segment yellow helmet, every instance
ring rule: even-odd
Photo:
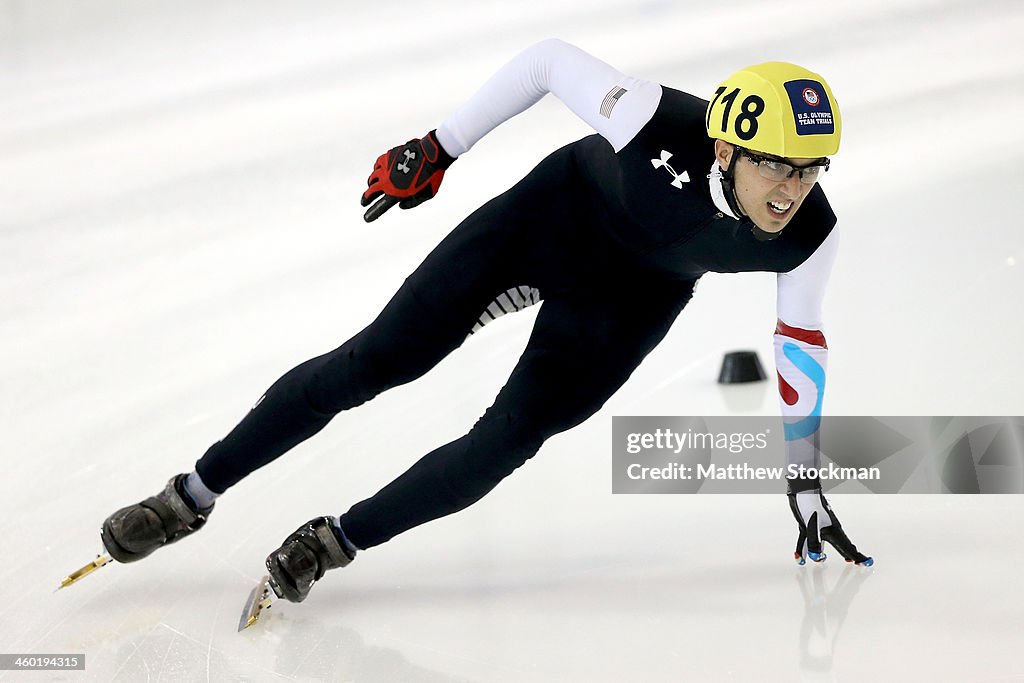
[[[831,156],[838,151],[841,134],[841,118],[839,108],[830,88],[821,76],[796,65],[784,62],[768,62],[744,68],[733,74],[720,84],[707,108],[706,121],[708,135],[750,150],[785,158],[817,158]]]

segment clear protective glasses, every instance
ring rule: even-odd
[[[775,158],[757,154],[742,148],[740,153],[756,165],[761,176],[775,182],[782,182],[791,177],[794,173],[798,173],[802,184],[813,185],[820,177],[821,173],[828,170],[830,163],[829,158],[824,158],[808,166],[797,167]]]

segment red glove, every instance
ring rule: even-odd
[[[376,160],[374,169],[368,179],[368,189],[362,194],[361,205],[366,206],[380,197],[364,214],[364,220],[370,223],[397,203],[403,209],[410,209],[435,196],[440,186],[446,169],[454,162],[455,158],[446,153],[438,142],[435,129],[431,131],[421,139],[414,139],[383,154]]]

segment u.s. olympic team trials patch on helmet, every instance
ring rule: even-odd
[[[822,84],[814,80],[795,80],[785,83],[795,117],[796,131],[798,135],[834,134],[834,124],[832,108],[827,92]]]

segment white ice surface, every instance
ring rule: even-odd
[[[0,463],[0,653],[87,653],[86,672],[0,675],[0,680],[353,680],[357,681],[1022,680],[1024,498],[1017,496],[836,496],[836,508],[857,544],[879,559],[873,571],[837,564],[799,569],[788,559],[796,530],[783,496],[611,496],[611,415],[773,413],[777,399],[768,385],[724,393],[713,382],[722,352],[751,347],[770,360],[774,286],[772,275],[708,276],[667,339],[597,417],[548,443],[537,457],[470,510],[413,530],[326,577],[303,605],[281,604],[260,628],[236,634],[237,615],[267,553],[298,524],[318,514],[337,514],[382,486],[428,450],[463,433],[490,402],[524,345],[534,313],[502,318],[424,378],[337,418],[328,429],[228,492],[205,531],[136,565],[112,566],[66,591],[51,593],[59,578],[98,551],[98,523],[115,508],[153,493],[231,427],[274,378],[306,358],[334,347],[368,322],[432,245],[471,210],[521,177],[547,152],[589,131],[551,98],[496,131],[451,169],[440,197],[409,213],[396,210],[368,226],[356,201],[373,159],[385,148],[432,128],[510,55],[536,40],[558,35],[628,72],[703,94],[735,67],[772,58],[806,63],[827,76],[844,109],[844,145],[824,183],[842,223],[843,245],[826,302],[831,360],[826,411],[831,414],[1024,415],[1021,296],[1024,291],[1024,239],[1018,213],[1024,177],[1024,6],[1017,0],[860,0],[856,2],[520,2],[124,2],[0,1]]]

